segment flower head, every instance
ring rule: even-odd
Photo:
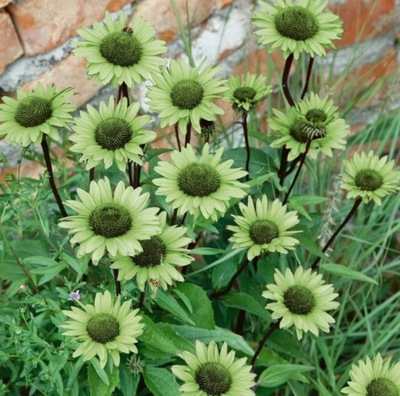
[[[154,83],[149,89],[148,98],[150,99],[149,106],[153,111],[157,112],[160,119],[162,128],[168,125],[173,125],[177,123],[182,134],[186,134],[189,122],[198,133],[201,133],[200,118],[210,121],[214,121],[217,114],[223,114],[223,110],[214,104],[213,101],[217,95],[225,90],[220,79],[213,77],[219,69],[211,66],[189,68],[183,60],[178,61],[172,60],[168,68],[162,70],[160,75],[156,75],[152,76]]]
[[[196,217],[201,215],[205,218],[210,218],[216,221],[219,215],[223,215],[229,207],[229,199],[234,198],[241,198],[246,195],[243,189],[248,186],[237,181],[248,173],[239,169],[231,169],[234,160],[221,162],[221,157],[223,153],[223,148],[218,149],[214,155],[209,152],[209,146],[207,142],[203,147],[200,158],[194,153],[193,148],[189,145],[180,152],[175,151],[171,154],[170,161],[162,161],[155,167],[155,171],[163,177],[154,180],[154,184],[159,187],[156,194],[166,196],[166,201],[182,215],[188,212]]]
[[[109,168],[115,160],[118,167],[121,171],[125,171],[129,159],[141,165],[142,163],[141,157],[143,154],[143,150],[141,146],[152,141],[156,136],[155,132],[143,129],[143,128],[150,120],[150,116],[144,116],[136,117],[141,104],[138,103],[128,106],[125,97],[116,105],[114,103],[112,96],[107,104],[102,102],[98,111],[89,105],[88,112],[80,112],[80,118],[75,118],[74,132],[69,139],[75,143],[70,149],[74,152],[82,154],[81,161],[87,161],[86,169],[91,169],[101,162],[104,162],[105,168]]]
[[[184,266],[189,264],[194,259],[187,254],[187,250],[185,247],[192,241],[184,236],[187,228],[174,226],[170,227],[166,225],[166,212],[163,212],[159,215],[160,221],[161,232],[152,236],[151,238],[140,242],[143,251],[134,256],[117,256],[113,261],[111,268],[118,270],[118,280],[128,280],[136,277],[137,282],[141,291],[145,290],[146,281],[155,292],[159,286],[166,290],[168,285],[171,285],[173,281],[184,281],[182,275],[177,271],[176,267]]]
[[[69,295],[69,296],[68,300],[73,301],[79,301],[81,297],[79,290],[75,291],[72,291]]]
[[[65,204],[79,214],[66,217],[59,223],[60,227],[69,229],[69,233],[73,235],[71,243],[79,243],[78,258],[90,252],[94,265],[102,258],[106,251],[112,256],[119,254],[128,255],[134,255],[142,251],[141,240],[148,239],[159,231],[159,219],[157,215],[158,208],[146,208],[149,198],[149,193],[141,194],[141,188],[125,187],[123,181],[119,182],[113,194],[109,179],[106,178],[97,182],[91,181],[89,193],[78,188],[77,193],[80,201],[69,200]]]
[[[296,211],[286,212],[286,205],[282,205],[278,199],[270,202],[264,194],[261,199],[257,199],[254,205],[252,196],[249,196],[247,207],[244,203],[239,203],[239,207],[243,216],[233,215],[236,225],[226,227],[234,233],[229,240],[235,248],[246,248],[248,261],[266,252],[274,252],[287,253],[287,250],[293,250],[295,246],[299,241],[291,236],[297,232],[288,230],[299,222]]]
[[[63,334],[67,336],[71,336],[81,343],[78,349],[73,353],[73,357],[83,356],[84,361],[90,360],[97,355],[99,357],[101,367],[105,367],[107,360],[109,354],[117,367],[120,362],[120,358],[119,353],[138,353],[137,348],[134,344],[138,341],[136,338],[142,334],[144,325],[140,322],[141,316],[137,315],[139,309],[131,310],[131,300],[121,303],[119,295],[114,302],[109,291],[104,293],[97,293],[95,298],[94,305],[81,305],[82,309],[75,307],[71,307],[72,311],[63,311],[63,313],[71,319],[60,326],[66,330]]]
[[[17,99],[5,96],[1,99],[5,102],[0,105],[0,136],[5,135],[5,141],[16,145],[21,144],[25,147],[33,143],[38,147],[42,141],[43,135],[47,135],[52,139],[58,141],[59,137],[58,132],[59,128],[66,127],[68,122],[72,119],[71,113],[76,106],[66,102],[73,94],[73,90],[69,88],[56,92],[54,84],[46,89],[39,82],[33,91],[23,91],[18,88],[17,95]]]
[[[388,156],[380,158],[371,151],[367,155],[364,151],[361,154],[355,153],[351,159],[344,161],[344,169],[347,174],[342,177],[342,182],[341,187],[348,190],[347,198],[361,198],[365,204],[372,200],[379,206],[381,203],[381,198],[400,189],[397,185],[400,181],[400,172],[392,169],[394,168],[394,160],[387,162]]]
[[[208,346],[197,340],[196,343],[196,354],[185,351],[178,355],[188,364],[184,366],[175,365],[171,368],[174,375],[185,383],[180,387],[181,395],[186,396],[194,395],[199,396],[253,396],[254,392],[250,389],[256,384],[254,382],[255,374],[251,372],[251,366],[246,365],[246,358],[235,359],[235,351],[228,352],[227,345],[225,342],[220,351],[213,340]]]
[[[272,91],[271,86],[267,85],[265,77],[259,75],[247,73],[245,76],[231,76],[227,82],[228,91],[224,92],[224,99],[232,104],[233,109],[237,112],[248,112],[254,109],[259,102]]]
[[[390,357],[384,362],[379,352],[375,357],[373,361],[367,356],[365,362],[363,360],[359,360],[357,364],[353,364],[350,373],[351,381],[347,382],[348,386],[342,389],[341,392],[349,395],[350,396],[400,396],[400,361],[392,366]]]
[[[260,36],[259,44],[270,46],[269,51],[272,52],[280,47],[287,58],[292,52],[296,60],[302,52],[309,53],[311,57],[326,55],[325,48],[334,48],[333,40],[339,39],[343,31],[342,26],[342,22],[339,17],[330,12],[324,12],[329,0],[298,0],[293,4],[293,0],[275,0],[273,5],[264,2],[260,2],[261,10],[255,12],[252,23],[261,29],[254,33]]]
[[[311,271],[311,269],[305,270],[301,267],[297,267],[294,275],[290,269],[286,269],[284,276],[277,268],[274,277],[276,283],[267,285],[267,290],[262,293],[263,297],[277,302],[267,304],[266,308],[272,311],[272,319],[280,319],[280,328],[288,328],[294,325],[298,339],[302,338],[303,332],[311,332],[318,337],[320,331],[329,332],[329,324],[336,322],[326,311],[336,309],[340,304],[333,300],[339,295],[334,292],[332,285],[326,284],[321,275]]]
[[[95,21],[91,29],[83,28],[76,30],[83,40],[75,43],[77,47],[73,52],[78,56],[87,58],[87,73],[89,78],[96,77],[96,83],[107,84],[111,82],[114,86],[124,83],[131,88],[137,83],[147,80],[152,72],[156,74],[165,61],[158,56],[167,50],[164,42],[155,39],[155,30],[142,18],[138,19],[131,27],[127,27],[127,19],[124,13],[120,14],[118,20],[114,21],[107,11],[103,25]]]
[[[333,105],[333,100],[326,98],[321,99],[317,94],[311,93],[310,98],[299,101],[296,107],[290,107],[287,115],[275,109],[273,111],[275,116],[269,120],[269,125],[277,138],[270,146],[277,148],[285,146],[290,150],[288,158],[291,161],[306,151],[307,143],[310,138],[311,140],[308,155],[312,158],[316,159],[318,150],[329,156],[333,155],[332,149],[344,149],[346,145],[345,139],[349,132],[349,128],[344,119],[338,118],[337,107]]]

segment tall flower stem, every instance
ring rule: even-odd
[[[222,296],[226,294],[232,289],[234,285],[236,280],[239,276],[245,269],[248,265],[250,261],[246,258],[243,262],[239,267],[227,286],[223,289],[219,291],[217,290],[213,291],[211,295],[209,296],[212,298],[217,298]]]
[[[305,99],[304,98],[308,90],[310,80],[313,66],[314,61],[314,57],[310,57],[308,65],[306,77],[306,81],[301,95],[301,99]]]
[[[284,69],[282,77],[282,87],[285,97],[287,101],[290,106],[295,106],[295,103],[292,97],[289,89],[288,84],[290,69],[292,65],[294,57],[293,53],[291,53],[288,57],[285,62]]]
[[[305,151],[302,156],[297,170],[294,178],[287,192],[283,201],[283,205],[285,205],[288,201],[290,195],[298,179],[301,170],[305,162],[312,140],[312,136],[310,135],[307,140]]]
[[[179,133],[178,124],[175,124],[174,129],[175,129],[175,133],[178,149],[180,152],[181,150],[181,145]]]
[[[322,249],[322,252],[326,253],[326,251],[338,235],[353,216],[362,202],[362,198],[357,198],[359,199],[356,199],[350,211],[346,217]],[[312,266],[312,269],[315,270],[318,264],[321,259],[321,257],[317,257]]]
[[[142,309],[144,303],[145,295],[145,291],[141,291],[140,294],[140,296],[137,308]]]
[[[248,132],[248,125],[247,120],[248,112],[244,111],[242,115],[242,120],[241,124],[242,124],[245,142],[246,150],[247,155],[246,160],[245,170],[247,171],[246,180],[247,181],[249,181],[250,177],[249,169],[250,163],[250,159],[251,155],[250,148]]]
[[[140,164],[136,163],[134,163],[134,171],[133,184],[133,188],[136,188],[140,186],[140,184],[141,168],[142,168]]]
[[[58,206],[63,217],[67,217],[67,213],[64,207],[60,196],[56,187],[54,177],[51,160],[50,157],[49,147],[46,139],[46,135],[44,133],[43,136],[41,144],[44,156],[45,162],[49,177],[49,182],[54,196],[56,200]]]
[[[127,104],[129,107],[130,101],[129,96],[129,92],[127,84],[124,81],[119,87],[117,96],[116,101],[117,104],[121,99],[125,97],[127,100]]]
[[[133,188],[134,182],[132,168],[132,161],[130,160],[128,160],[127,165],[127,171],[129,182],[129,183]]]
[[[285,62],[284,69],[282,77],[282,87],[284,95],[288,103],[292,107],[296,105],[292,97],[289,89],[288,84],[290,69],[292,65],[294,57],[293,53],[287,57]],[[287,168],[289,149],[283,146],[280,163],[280,168],[278,174],[280,182],[280,186],[283,186],[286,175],[286,166]]]
[[[187,126],[187,131],[185,136],[185,140],[184,147],[187,147],[188,144],[190,144],[191,136],[191,122],[189,122]]]
[[[89,182],[93,181],[95,177],[95,168],[91,168],[89,171]]]
[[[265,334],[261,341],[260,341],[256,350],[252,358],[250,364],[254,369],[255,363],[264,346],[274,331],[278,329],[280,321],[278,320],[277,322],[273,323]]]
[[[121,282],[117,280],[118,276],[118,270],[114,269],[113,270],[113,274],[115,282],[116,294],[119,295],[121,294]]]

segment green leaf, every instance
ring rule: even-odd
[[[297,229],[300,229],[302,232],[294,234],[293,237],[299,240],[300,243],[310,252],[314,255],[315,255],[322,258],[326,258],[326,256],[322,251],[322,250],[317,244],[306,226],[298,226]]]
[[[197,248],[190,250],[190,254],[207,255],[219,255],[225,253],[225,251],[224,249],[220,249],[207,247],[199,247],[201,248]]]
[[[177,334],[176,330],[168,324],[164,323],[159,323],[159,328],[177,348],[180,351],[188,351],[194,353],[195,353],[195,348],[193,343],[184,338]]]
[[[205,266],[199,270],[190,273],[190,276],[206,271],[231,259],[235,256],[241,254],[245,254],[243,253],[247,250],[243,249],[234,249],[219,259],[212,263],[206,266]]]
[[[375,280],[359,272],[339,264],[322,264],[321,267],[324,270],[335,275],[340,276],[338,277],[349,279],[356,280],[369,283],[376,285],[380,284]]]
[[[241,309],[253,314],[263,319],[267,324],[271,322],[271,316],[269,312],[256,300],[248,294],[244,293],[236,293],[225,296],[223,299],[223,301],[226,306]]]
[[[31,256],[23,259],[22,262],[27,265],[31,265],[45,267],[52,267],[59,264],[58,262],[48,257],[42,256]]]
[[[160,289],[157,293],[156,302],[159,307],[164,309],[171,313],[178,318],[185,322],[190,324],[195,325],[195,323],[189,315],[181,306],[171,294],[167,293]]]
[[[189,300],[193,309],[193,313],[190,316],[192,320],[197,326],[208,329],[214,329],[215,326],[213,309],[210,301],[205,292],[201,287],[194,284],[188,283],[181,283],[177,285],[176,289],[185,294],[185,295]]]
[[[96,359],[92,359],[89,368],[93,368],[94,372],[102,382],[108,386],[110,385],[110,382],[108,378],[107,374],[104,369],[100,367],[100,364],[98,360]],[[90,371],[89,373],[89,378],[90,376]]]
[[[140,378],[140,374],[130,374],[127,369],[126,365],[121,364],[119,368],[119,379],[120,379],[118,387],[120,390],[123,396],[132,396],[137,394],[137,389],[139,382]]]
[[[164,352],[176,355],[180,350],[158,327],[148,316],[142,314],[142,322],[145,324],[143,332],[138,338],[141,341],[150,346],[152,346]]]
[[[179,390],[179,386],[176,380],[174,375],[168,370],[163,368],[151,367],[146,367],[143,374],[145,383],[154,396],[175,396],[180,394]]]
[[[170,326],[182,337],[193,342],[196,340],[198,340],[208,345],[212,339],[216,342],[222,342],[226,341],[229,346],[235,350],[240,351],[249,356],[254,354],[253,350],[242,337],[234,333],[229,330],[221,328],[217,328],[214,330],[210,330],[187,326],[183,325],[182,326],[174,325]]]
[[[309,195],[299,195],[295,196],[291,196],[289,201],[290,203],[295,202],[303,206],[310,205],[315,205],[329,200],[329,198],[325,197]]]
[[[265,387],[272,388],[276,387],[285,383],[294,376],[301,373],[309,371],[314,370],[314,367],[310,366],[297,365],[287,364],[278,365],[272,366],[263,371],[260,376],[258,383],[260,387]]]
[[[265,174],[255,178],[251,180],[245,183],[252,187],[264,184],[265,182],[266,181],[270,179],[270,178],[275,174],[271,172],[266,174]]]

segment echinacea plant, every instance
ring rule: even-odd
[[[400,363],[391,364],[392,355],[398,355],[398,249],[396,238],[400,174],[394,162],[378,148],[365,152],[350,139],[350,127],[339,101],[312,75],[314,58],[334,49],[343,32],[341,19],[328,10],[326,0],[274,0],[257,2],[251,22],[261,48],[282,53],[284,60],[281,86],[259,71],[227,76],[225,69],[211,64],[206,57],[197,65],[192,53],[173,59],[161,57],[168,49],[148,22],[137,16],[105,14],[105,20],[77,30],[74,54],[86,60],[87,77],[114,90],[116,94],[84,107],[77,115],[70,101],[74,90],[37,85],[33,90],[18,90],[16,98],[4,97],[0,106],[0,133],[7,143],[23,146],[23,152],[42,158],[29,147],[42,145],[46,173],[38,180],[8,176],[8,184],[1,184],[0,206],[0,277],[6,304],[0,304],[0,394],[163,396],[234,396],[299,395],[400,396]],[[289,76],[298,74],[301,87],[289,84]],[[146,95],[142,102],[136,95],[140,83]],[[186,50],[197,37],[189,35],[184,42]],[[58,145],[62,147],[61,159],[52,148]],[[229,121],[223,109],[231,110]]]

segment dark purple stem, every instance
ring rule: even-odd
[[[352,208],[346,217],[331,237],[322,249],[322,252],[326,253],[326,251],[335,239],[352,217],[362,202],[362,198],[357,198],[359,199],[356,199]],[[315,270],[318,264],[321,259],[321,257],[317,257],[312,266],[312,269]]]
[[[50,157],[49,147],[46,139],[46,135],[44,133],[43,136],[41,144],[44,156],[45,162],[49,177],[49,181],[53,194],[55,198],[60,211],[63,217],[67,217],[68,216],[66,211],[64,207],[60,196],[56,187],[54,177],[51,160]]]

